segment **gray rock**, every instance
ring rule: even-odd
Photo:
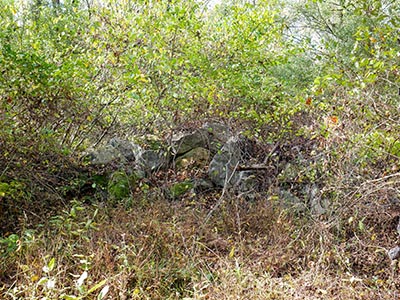
[[[212,134],[213,138],[225,143],[232,135],[232,133],[228,126],[225,125],[220,123],[212,122],[207,122],[201,127],[206,130],[211,134]]]
[[[400,247],[398,246],[397,246],[393,248],[388,251],[388,255],[391,260],[395,260],[399,258],[400,256]]]
[[[326,213],[329,207],[329,200],[321,198],[321,193],[319,187],[315,184],[306,184],[300,193],[299,197],[295,195],[291,192],[287,190],[279,190],[278,193],[283,205],[288,208],[292,208],[299,212],[309,211],[312,215],[319,216]]]
[[[210,151],[204,148],[198,147],[197,147],[184,154],[176,159],[175,164],[178,170],[179,169],[185,169],[189,167],[203,168],[204,167],[209,163],[210,157]]]
[[[292,209],[297,212],[303,212],[307,209],[307,205],[298,197],[289,191],[285,190],[279,190],[279,198],[285,208],[286,207]]]
[[[172,150],[173,154],[178,156],[183,154],[191,150],[199,147],[211,150],[214,153],[222,147],[228,140],[232,135],[232,133],[228,127],[222,124],[218,123],[206,123],[200,128],[190,133],[180,133],[176,135],[172,138]]]
[[[256,187],[258,183],[254,172],[252,171],[240,171],[238,174],[238,180],[237,184],[240,192],[251,192],[255,191]]]
[[[292,182],[297,181],[299,174],[303,173],[306,166],[296,163],[289,162],[291,163],[285,163],[284,167],[279,175],[278,174],[278,179],[282,182]]]
[[[149,150],[145,150],[140,152],[137,158],[137,160],[139,171],[143,172],[147,176],[154,172],[159,170],[162,168],[166,167],[168,163],[168,154],[162,151]]]
[[[109,141],[109,145],[113,146],[116,149],[129,161],[135,161],[139,155],[141,151],[142,150],[140,146],[132,142],[125,140],[124,140],[117,138],[113,138]]]
[[[209,149],[210,149],[212,153],[216,153],[228,140],[232,136],[232,132],[229,128],[229,127],[223,124],[219,123],[207,123],[203,125],[202,129],[206,130],[209,134],[210,136]]]
[[[398,223],[396,229],[397,232],[400,236],[400,219],[399,217]]]
[[[322,215],[326,213],[329,207],[329,200],[321,197],[321,192],[319,188],[316,184],[309,184],[305,186],[304,191],[310,207],[311,211],[312,214],[318,216]]]
[[[213,157],[213,158],[209,166],[208,174],[212,182],[216,185],[222,187],[228,186],[232,186],[238,181],[239,177],[238,172],[237,174],[236,169],[240,162],[241,158],[241,153],[240,142],[238,137],[231,137],[218,153]]]
[[[182,133],[177,135],[172,138],[172,151],[174,155],[181,155],[191,150],[199,147],[204,148],[208,148],[210,141],[210,136],[206,129],[199,129],[189,134],[184,134]]]
[[[236,181],[235,187],[237,188],[237,192],[242,196],[249,200],[254,200],[257,194],[257,187],[259,184],[256,175],[253,171],[240,171],[238,174],[237,183]]]
[[[212,190],[214,188],[213,183],[209,180],[201,178],[194,180],[193,192],[196,194],[199,193],[206,191]]]
[[[117,149],[110,145],[105,146],[107,147],[97,149],[95,150],[89,150],[88,152],[84,157],[85,160],[94,165],[105,165],[117,160],[119,161],[123,161],[127,160],[125,158]]]

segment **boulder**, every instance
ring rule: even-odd
[[[106,147],[97,149],[95,150],[89,150],[84,156],[84,160],[94,165],[103,165],[108,164],[114,161],[126,161],[125,157],[115,148],[111,145],[107,145]]]
[[[279,198],[283,206],[283,207],[291,209],[298,213],[303,212],[307,210],[307,206],[304,201],[303,201],[298,197],[289,191],[285,190],[279,190]]]
[[[237,182],[239,177],[236,170],[241,160],[241,153],[240,138],[236,137],[231,137],[226,143],[217,153],[213,158],[209,166],[208,174],[210,179],[216,185],[221,187],[232,186]]]
[[[290,162],[285,164],[281,172],[278,176],[278,179],[282,182],[298,182],[302,179],[298,177],[303,174],[307,166],[299,163],[296,163]]]
[[[206,123],[200,128],[192,132],[188,133],[179,133],[172,137],[172,151],[174,155],[178,156],[186,153],[191,150],[199,147],[211,150],[212,153],[216,153],[228,140],[232,135],[231,129],[225,125],[218,123]]]
[[[209,134],[210,141],[209,142],[208,149],[214,154],[224,145],[233,134],[232,133],[228,126],[224,125],[225,124],[210,122],[212,123],[207,123],[202,126],[202,129],[206,130]]]
[[[186,153],[191,150],[199,147],[204,148],[208,148],[210,141],[210,136],[206,129],[199,129],[187,134],[182,133],[175,135],[172,139],[172,151],[174,155],[178,156]]]
[[[239,171],[238,176],[236,184],[237,191],[241,194],[246,196],[247,198],[252,199],[256,196],[257,192],[257,187],[259,184],[256,175],[253,171]]]
[[[138,171],[141,173],[143,173],[142,176],[148,176],[152,173],[157,171],[167,166],[168,164],[168,155],[166,152],[159,150],[160,151],[152,150],[142,150],[138,155],[137,159],[137,163]]]
[[[142,150],[140,146],[132,142],[125,140],[117,138],[113,138],[109,141],[109,145],[110,145],[116,149],[125,157],[127,161],[135,161]]]
[[[214,189],[214,186],[211,180],[206,179],[202,178],[198,178],[193,180],[193,193],[196,194],[206,192]]]
[[[178,170],[181,169],[185,169],[189,167],[201,168],[205,167],[209,163],[210,157],[210,151],[206,149],[201,147],[197,147],[184,154],[176,159],[175,164],[175,165]]]
[[[400,235],[400,219],[399,217],[398,223],[396,227],[396,230],[399,235]]]
[[[118,138],[112,138],[106,146],[102,147],[92,150],[90,150],[84,155],[84,159],[90,163],[96,165],[105,165],[110,163],[114,161],[123,162],[128,162],[136,160],[141,151],[141,147],[138,145],[129,141]]]
[[[327,199],[322,198],[321,193],[319,187],[315,184],[309,184],[304,187],[304,189],[305,195],[310,207],[311,211],[312,214],[318,216],[322,215],[326,213],[330,203]]]
[[[310,212],[313,216],[318,216],[322,215],[326,213],[329,207],[329,200],[322,198],[320,190],[317,184],[311,183],[303,185],[303,186],[295,196],[291,191],[282,189],[278,192],[280,200],[285,207],[293,209],[298,212],[302,212],[306,211]]]

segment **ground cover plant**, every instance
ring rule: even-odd
[[[399,41],[400,5],[398,1],[373,0],[351,1],[219,1],[32,1],[0,0],[0,299],[395,299],[399,297],[399,264],[394,252],[398,243],[400,210]],[[143,147],[154,150],[168,143],[177,132],[194,130],[211,121],[223,124],[255,143],[258,156],[264,157],[264,183],[251,198],[226,187],[213,187],[208,190],[194,193],[179,186],[173,194],[165,192],[176,182],[188,182],[190,176],[202,177],[206,171],[200,167],[160,169],[139,179],[113,165],[95,167],[82,158],[86,150],[106,145],[112,137],[137,138]],[[309,207],[304,186],[313,186],[325,201],[322,210],[316,211]],[[288,201],[282,188],[305,205],[305,210]],[[114,171],[112,181],[106,174]]]

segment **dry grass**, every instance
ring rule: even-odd
[[[44,227],[20,237],[18,249],[2,257],[2,286],[0,290],[3,299],[57,299],[62,295],[77,296],[81,296],[85,299],[96,299],[101,288],[108,286],[109,290],[104,299],[393,299],[398,298],[398,266],[388,260],[385,249],[391,246],[394,236],[390,217],[374,218],[374,214],[354,216],[355,210],[348,210],[349,215],[315,220],[306,215],[298,216],[276,203],[261,199],[256,202],[248,202],[232,197],[226,200],[214,213],[208,223],[203,224],[209,208],[200,201],[196,203],[171,202],[161,197],[146,201],[139,199],[132,209],[88,206],[78,203],[74,203],[74,212],[68,211],[61,213]],[[81,286],[77,287],[77,280],[86,269],[88,277]],[[87,295],[88,290],[103,280],[107,280],[98,289]],[[45,269],[53,257],[55,264],[52,270]],[[54,280],[54,287],[44,279]]]

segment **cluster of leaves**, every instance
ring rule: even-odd
[[[26,139],[53,148],[54,144],[73,150],[91,143],[99,143],[106,134],[119,129],[119,133],[135,130],[164,129],[199,118],[213,117],[252,121],[258,127],[267,126],[278,131],[291,125],[288,116],[301,109],[300,102],[310,93],[323,102],[323,108],[343,110],[357,118],[366,118],[371,123],[381,119],[392,120],[398,116],[395,112],[398,77],[398,43],[395,32],[399,21],[395,3],[382,1],[364,1],[355,4],[347,1],[327,3],[320,1],[304,1],[290,6],[282,1],[228,1],[209,10],[199,1],[159,1],[150,3],[146,1],[93,3],[35,1],[24,6],[15,1],[1,1],[1,70],[0,75],[2,142],[9,149]],[[364,102],[355,100],[360,97],[367,98]],[[382,100],[383,105],[376,105],[377,100]]]
[[[134,12],[129,4],[104,9],[102,17],[107,19],[106,26],[113,29],[109,36],[102,27],[103,39],[109,42],[114,56],[114,63],[120,66],[123,74],[121,80],[126,90],[123,96],[121,118],[128,124],[152,126],[161,124],[172,126],[190,121],[194,118],[216,117],[221,118],[238,117],[250,119],[257,122],[266,121],[273,114],[275,106],[282,106],[285,89],[283,85],[290,81],[279,73],[283,65],[288,65],[288,57],[302,51],[282,35],[286,27],[285,20],[279,17],[279,5],[275,2],[261,2],[256,5],[238,1],[220,6],[212,12],[208,11],[197,1],[182,1],[162,2],[137,4]]]

